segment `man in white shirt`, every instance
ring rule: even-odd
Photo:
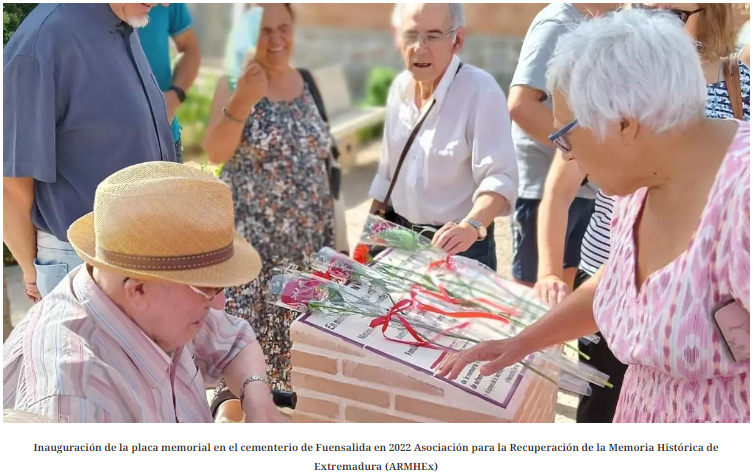
[[[370,189],[370,195],[374,200],[371,211],[377,212],[385,199],[403,150],[414,127],[428,108],[427,116],[405,158],[389,201],[397,215],[396,222],[418,232],[431,226],[435,245],[452,254],[459,254],[477,260],[496,271],[493,218],[510,214],[517,194],[517,168],[505,95],[493,77],[479,68],[462,63],[456,54],[462,47],[464,38],[464,16],[462,3],[448,4],[403,4],[400,25],[401,49],[407,69],[395,79],[388,98],[383,145],[377,173]]]

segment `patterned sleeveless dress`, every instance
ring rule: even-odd
[[[597,324],[616,359],[628,365],[615,415],[614,422],[750,422],[750,362],[734,362],[718,332],[711,313],[718,304],[732,299],[739,300],[750,313],[750,123],[739,122],[739,129],[718,172],[696,231],[686,251],[666,266],[649,276],[639,288],[636,284],[636,250],[634,242],[634,226],[646,198],[647,190],[643,188],[630,196],[616,200],[611,231],[613,247],[594,300],[594,311]]]
[[[333,205],[325,163],[330,153],[331,139],[327,125],[320,116],[308,87],[304,85],[303,94],[292,101],[271,102],[265,97],[253,107],[244,128],[241,141],[233,157],[222,169],[220,178],[231,186],[233,198],[237,231],[251,243],[260,254],[263,266],[259,277],[247,285],[227,289],[226,312],[249,320],[267,358],[270,386],[274,389],[290,389],[290,342],[289,328],[296,314],[265,302],[267,284],[273,268],[304,264],[310,255],[325,247],[333,247],[335,242]]]

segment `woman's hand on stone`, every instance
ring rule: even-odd
[[[484,341],[469,349],[452,353],[442,362],[437,371],[438,375],[446,377],[452,380],[456,379],[466,366],[475,362],[487,362],[478,369],[481,375],[488,376],[518,362],[528,354],[519,338],[514,337],[506,339],[491,341]]]

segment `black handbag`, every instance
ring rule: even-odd
[[[337,200],[339,198],[341,182],[341,171],[339,161],[340,153],[335,139],[331,134],[331,139],[333,144],[330,151],[331,157],[326,163],[332,197]],[[305,69],[298,69],[304,81],[307,85],[320,115],[325,123],[329,124],[329,122],[322,97],[311,73]]]

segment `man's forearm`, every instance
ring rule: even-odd
[[[562,200],[550,195],[542,200],[539,207],[537,221],[538,270],[537,277],[541,278],[548,275],[552,275],[563,279],[563,265],[569,206]]]
[[[3,219],[3,240],[23,271],[25,277],[30,277],[35,271],[33,263],[36,257],[36,230],[31,220],[31,210],[33,203],[33,181],[29,179],[18,179],[4,178]],[[26,280],[27,283],[35,282],[35,280]]]
[[[229,362],[223,372],[223,376],[230,391],[235,395],[240,397],[242,384],[248,378],[254,375],[258,375],[262,376],[266,375],[266,362],[264,354],[258,342],[254,341],[239,352],[233,360]]]
[[[553,126],[553,116],[551,111],[543,103],[535,101],[528,101],[527,103],[519,105],[515,110],[511,110],[511,118],[519,126],[531,137],[541,143],[549,147],[553,147],[549,139],[549,135],[556,131]]]
[[[201,57],[197,47],[195,51],[193,48],[183,52],[177,62],[173,72],[173,84],[188,93],[188,91],[192,86],[198,74],[201,61]]]
[[[494,219],[502,213],[508,203],[506,198],[499,194],[491,192],[486,192],[479,195],[475,201],[472,209],[466,217],[478,222],[485,227],[489,227],[494,221]]]

